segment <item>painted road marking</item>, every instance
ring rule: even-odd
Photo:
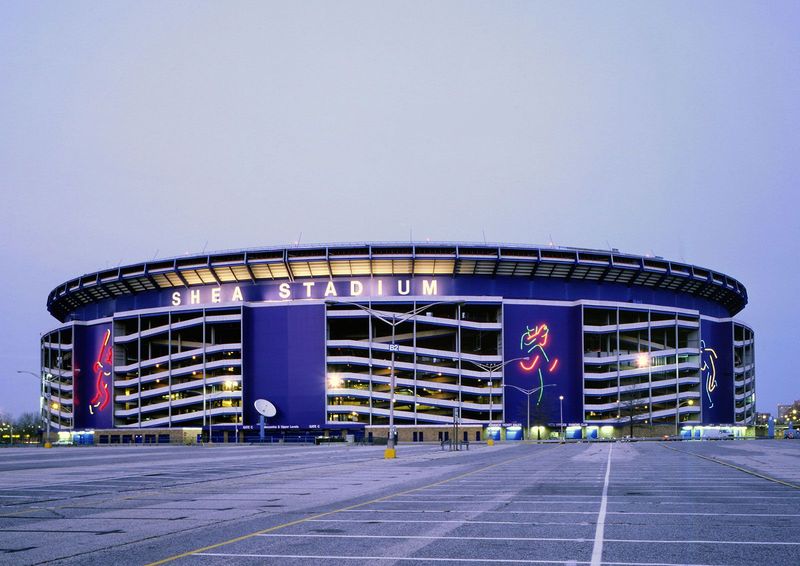
[[[519,521],[491,521],[464,519],[465,520],[451,519],[445,519],[437,520],[433,519],[427,520],[401,519],[313,519],[308,522],[341,523],[361,523],[380,524],[387,523],[410,524],[436,524],[449,523],[465,525],[475,524],[478,525],[562,525],[571,526],[592,524],[587,522],[579,523],[574,521],[564,522]]]
[[[607,510],[608,498],[608,490],[610,478],[613,444],[609,446],[606,470],[602,495],[601,504],[596,523],[596,529],[591,561],[591,566],[600,566],[602,557],[604,529]]]
[[[346,509],[339,511],[345,513],[414,513],[422,514],[437,513],[462,513],[485,514],[524,514],[539,515],[562,514],[568,515],[572,514],[595,515],[596,511],[526,511],[518,510],[512,511],[506,510],[496,511],[459,509],[455,510],[381,509],[368,508],[370,509]],[[691,516],[709,516],[713,517],[728,516],[761,517],[800,517],[800,514],[786,513],[717,513],[695,512],[650,512],[628,511],[607,511],[607,515],[646,515]]]
[[[339,560],[356,560],[414,562],[432,563],[437,562],[512,564],[543,564],[586,565],[591,563],[586,561],[566,560],[506,559],[446,558],[420,557],[370,556],[322,555],[259,554],[237,553],[219,553],[197,552],[193,556],[206,556],[232,558],[265,558],[290,559]],[[646,562],[603,562],[608,566],[716,566],[710,564],[688,563],[670,563],[662,562],[658,563]]]
[[[665,448],[680,453],[693,456],[705,460],[722,465],[765,480],[789,487],[795,489],[800,489],[800,485],[774,478],[736,465],[719,459],[694,453],[689,451],[680,450],[666,445],[661,446]]]
[[[560,542],[587,543],[593,541],[580,537],[576,538],[554,537],[517,537],[445,536],[396,534],[386,535],[352,534],[304,533],[264,533],[255,536],[269,538],[316,538],[369,539],[415,539],[445,541],[450,540],[518,541],[523,542]],[[699,544],[722,545],[764,545],[787,546],[800,546],[800,542],[778,541],[744,541],[696,540],[644,539],[604,539],[604,542],[621,543],[652,544]]]
[[[473,470],[417,488],[413,488],[378,498],[365,502],[338,509],[320,513],[243,535],[224,541],[168,557],[158,561],[147,564],[147,566],[156,566],[177,560],[189,556],[201,554],[206,551],[245,540],[264,534],[295,525],[341,512],[356,510],[361,507],[395,497],[440,485],[503,465],[536,456],[541,454],[519,456],[511,458]]]

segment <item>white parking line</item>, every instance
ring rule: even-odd
[[[0,488],[0,491],[11,491],[34,492],[44,492],[67,493],[85,493],[85,490],[63,489],[49,489],[33,487],[29,487],[25,488]]]
[[[607,496],[610,477],[611,465],[611,459],[613,448],[613,443],[609,447],[605,477],[600,508],[596,524],[596,530],[594,539],[594,543],[591,560],[591,566],[600,566],[602,559],[603,539],[605,522],[608,500]]]
[[[279,533],[267,533],[255,535],[259,537],[272,538],[282,538],[286,537],[297,538],[333,538],[356,539],[406,539],[437,540],[441,541],[450,540],[474,540],[497,541],[519,541],[588,543],[593,542],[586,538],[541,537],[489,537],[467,536],[449,536],[415,535],[394,534],[386,535],[344,534],[310,533],[285,534]]]
[[[680,517],[770,517],[800,517],[800,513],[710,513],[694,513],[690,511],[666,511],[662,512],[650,511],[609,511],[607,515],[674,515]]]
[[[436,524],[449,523],[465,525],[475,524],[480,525],[564,525],[568,526],[583,525],[588,525],[592,523],[576,523],[575,521],[563,522],[520,521],[496,521],[445,519],[437,520],[433,519],[427,520],[401,519],[312,519],[307,522],[342,523],[365,523],[380,524],[387,523],[410,524]]]
[[[336,513],[407,513],[428,514],[437,513],[462,513],[485,514],[520,514],[543,515],[559,514],[596,515],[597,511],[543,511],[503,510],[493,511],[460,509],[456,510],[380,509],[367,508],[369,509],[352,509],[340,511]],[[731,516],[754,517],[800,517],[800,514],[782,513],[733,513],[677,512],[651,512],[629,511],[607,511],[606,515],[622,515],[626,516],[647,515],[686,516],[705,516],[716,517]]]
[[[222,553],[196,553],[192,556],[209,556],[231,558],[241,558],[308,559],[330,561],[334,560],[387,561],[417,562],[428,563],[439,562],[462,563],[522,564],[560,564],[567,565],[590,564],[583,561],[538,560],[534,559],[499,559],[451,558],[417,557],[382,556],[356,556],[334,555],[304,555],[270,554]],[[694,566],[709,566],[707,565],[690,565]],[[679,566],[677,565],[665,565],[669,566]]]
[[[592,541],[586,538],[542,537],[450,536],[418,535],[392,534],[387,535],[307,533],[269,533],[255,535],[264,538],[322,538],[345,539],[401,539],[446,541],[451,540],[467,540],[537,542],[556,542],[587,543]],[[750,541],[694,540],[645,539],[604,539],[604,542],[646,544],[699,544],[722,545],[762,545],[785,546],[800,546],[800,542],[778,541]]]
[[[484,514],[532,514],[537,515],[560,514],[575,514],[596,515],[597,511],[511,511],[507,510],[497,511],[475,510],[457,509],[459,510],[434,510],[426,509],[422,510],[416,509],[378,509],[369,508],[365,509],[351,509],[338,512],[341,513],[419,513],[423,514],[434,513],[461,513]],[[719,514],[712,514],[716,516]]]
[[[753,545],[760,546],[764,545],[783,546],[800,546],[800,542],[776,541],[740,541],[736,540],[728,541],[702,540],[670,540],[648,539],[605,539],[605,542],[621,543],[670,544],[699,544],[722,545]]]
[[[588,500],[590,501],[580,500],[575,501],[567,500],[541,500],[527,499],[523,500],[511,499],[487,499],[481,498],[481,503],[512,504],[553,504],[557,505],[568,504],[586,505],[599,503],[599,500]],[[430,504],[434,503],[443,504],[475,504],[475,498],[467,500],[443,500],[435,499],[419,500],[397,499],[388,499],[382,503],[417,503]]]
[[[357,556],[335,555],[306,555],[238,553],[221,553],[199,552],[191,556],[205,556],[231,558],[264,558],[287,559],[337,560],[344,561],[350,560],[369,561],[390,561],[431,563],[440,562],[463,563],[519,564],[551,564],[576,565],[587,565],[591,563],[585,561],[567,560],[510,559],[474,558],[403,557],[395,556]],[[714,566],[709,564],[689,563],[677,564],[673,563],[631,562],[605,562],[605,566]]]

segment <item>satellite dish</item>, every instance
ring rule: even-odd
[[[270,402],[264,399],[257,399],[254,403],[255,408],[258,413],[266,417],[272,417],[276,415],[277,411],[275,406]]]

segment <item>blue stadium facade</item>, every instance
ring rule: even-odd
[[[587,249],[458,243],[374,243],[263,248],[158,260],[88,274],[60,285],[48,297],[48,310],[63,324],[42,336],[43,418],[60,431],[193,427],[221,431],[251,431],[258,426],[253,400],[268,398],[279,411],[266,425],[285,434],[384,433],[389,420],[392,374],[395,380],[394,424],[422,440],[424,432],[458,422],[483,436],[499,432],[512,439],[529,427],[540,432],[564,425],[570,436],[596,437],[599,431],[686,431],[709,425],[746,426],[756,417],[753,330],[732,318],[748,303],[745,286],[729,276],[704,268],[650,257]]]

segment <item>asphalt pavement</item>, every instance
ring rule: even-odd
[[[381,447],[315,446],[130,446],[0,450],[0,564],[146,564],[151,563],[204,564],[532,564],[705,565],[800,564],[800,441],[743,441],[523,444],[473,445],[469,451],[442,452],[437,445],[399,445],[397,460],[383,460]]]

